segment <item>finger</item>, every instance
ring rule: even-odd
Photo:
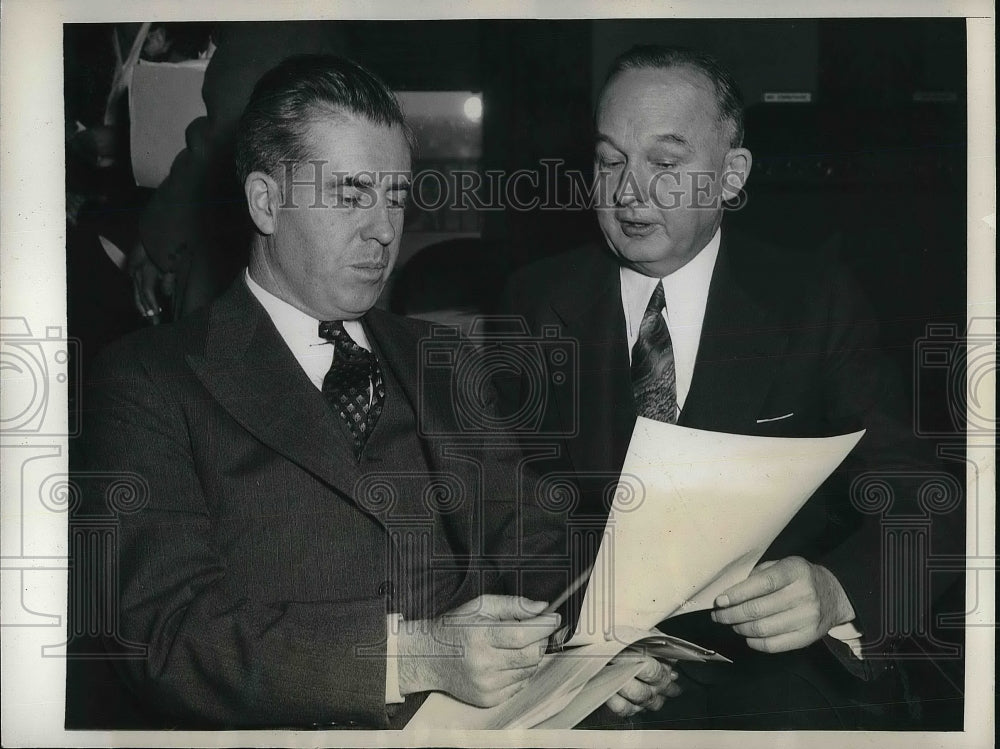
[[[660,685],[677,678],[676,672],[668,665],[650,656],[644,656],[627,653],[622,653],[612,659],[611,663],[630,662],[637,662],[641,660],[644,664],[642,670],[634,677],[649,684]]]
[[[132,282],[133,301],[136,309],[141,316],[146,316],[146,306],[140,292],[139,282],[138,277],[133,277]]]
[[[711,612],[711,619],[718,623],[731,625],[755,621],[787,611],[795,607],[799,599],[794,590],[791,586],[785,586],[770,594],[750,599],[738,604],[716,609]]]
[[[547,614],[515,623],[509,622],[500,622],[489,626],[487,641],[498,648],[519,650],[535,643],[542,643],[547,645],[548,638],[558,629],[561,623],[561,618],[559,614]]]
[[[135,286],[138,293],[141,306],[141,311],[145,317],[151,317],[159,313],[159,307],[155,292],[156,276],[156,272],[148,267],[139,270],[135,275]]]
[[[520,649],[499,649],[495,651],[499,670],[507,669],[536,668],[544,655],[545,649],[541,644],[535,643]]]
[[[632,679],[618,690],[617,694],[634,705],[641,706],[650,701],[657,695],[657,690],[652,686],[646,683],[636,679]]]
[[[459,617],[478,613],[482,608],[482,596],[469,600],[456,607],[443,615],[442,619],[451,624],[456,624]]]
[[[485,616],[503,620],[523,620],[535,618],[546,608],[548,602],[536,601],[524,597],[497,595],[483,595],[478,599],[481,607],[479,613]]]
[[[675,697],[679,696],[684,692],[681,686],[675,682],[671,682],[660,694],[667,697]]]
[[[798,609],[790,609],[775,615],[735,625],[732,628],[735,633],[748,638],[769,638],[804,629],[808,619]]]
[[[677,678],[677,673],[669,666],[655,659],[650,658],[651,663],[646,666],[637,674],[636,678],[647,683],[655,686],[663,684]]]
[[[779,563],[763,569],[759,567],[752,571],[745,580],[731,587],[716,598],[715,607],[724,608],[742,603],[748,600],[771,594],[788,584],[788,577],[785,565]]]
[[[162,311],[156,291],[157,277],[153,274],[146,274],[144,277],[144,282],[142,286],[142,293],[149,309],[153,312],[154,316]]]
[[[633,715],[638,712],[638,708],[616,693],[609,698],[605,704],[612,713],[621,717],[627,717]]]
[[[138,275],[134,280],[133,285],[133,300],[136,308],[141,316],[147,319],[155,318],[156,314],[156,307],[149,304],[145,297]]]
[[[815,642],[820,637],[807,630],[798,630],[793,632],[764,638],[747,638],[746,643],[751,649],[767,653],[780,653],[803,648]]]

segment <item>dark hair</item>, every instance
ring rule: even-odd
[[[677,47],[650,45],[635,45],[613,61],[602,86],[602,92],[614,77],[627,70],[647,68],[665,69],[678,66],[693,67],[707,76],[714,86],[720,120],[730,125],[733,131],[730,141],[732,147],[741,147],[744,133],[742,95],[732,74],[713,56],[704,52]]]
[[[366,118],[376,125],[401,127],[412,150],[414,138],[395,97],[382,80],[353,61],[332,55],[298,55],[288,58],[262,76],[255,86],[236,128],[235,155],[237,175],[242,185],[251,172],[260,170],[276,178],[278,164],[282,161],[302,162],[310,157],[305,139],[308,126],[321,117],[347,113]]]

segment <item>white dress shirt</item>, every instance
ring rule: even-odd
[[[625,318],[630,361],[642,318],[657,283],[662,281],[665,295],[665,308],[662,315],[667,325],[673,349],[675,370],[677,411],[679,415],[689,393],[705,315],[710,285],[721,243],[721,227],[705,247],[685,265],[662,279],[648,277],[629,268],[620,267],[620,282],[622,302]],[[861,658],[860,641],[861,634],[852,621],[832,628],[829,635],[847,644],[856,657]]]
[[[333,361],[334,347],[331,342],[319,336],[319,321],[262,288],[245,272],[245,280],[250,290],[262,305],[298,363],[316,387],[321,390],[324,379]],[[370,351],[371,347],[365,334],[363,326],[356,320],[346,320],[344,324],[345,331],[360,346]]]
[[[630,360],[639,332],[639,327],[653,291],[658,282],[662,281],[665,295],[665,308],[662,314],[669,331],[673,349],[676,380],[676,397],[678,412],[682,409],[690,388],[706,310],[709,288],[721,241],[721,231],[717,230],[710,242],[691,260],[673,273],[661,279],[646,276],[626,267],[620,268],[620,282]]]
[[[317,389],[322,390],[323,381],[333,361],[334,347],[331,342],[319,336],[319,321],[267,291],[254,281],[246,270],[244,277],[249,290],[262,305],[296,360]],[[404,702],[399,690],[398,665],[398,644],[399,614],[387,614],[386,704]],[[344,321],[345,332],[360,346],[370,351],[371,347],[361,324],[355,320]]]

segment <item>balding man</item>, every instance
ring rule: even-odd
[[[851,503],[849,482],[866,470],[923,466],[911,453],[912,432],[898,415],[906,413],[901,388],[877,348],[872,317],[853,282],[839,268],[812,253],[792,254],[741,237],[725,228],[724,210],[739,202],[752,168],[752,153],[743,146],[742,105],[733,77],[708,54],[658,46],[641,46],[624,53],[613,63],[601,91],[595,114],[595,194],[603,241],[529,266],[509,286],[505,310],[526,316],[535,332],[548,325],[579,343],[578,402],[561,402],[559,389],[540,432],[562,436],[563,455],[552,468],[580,475],[581,499],[574,511],[577,518],[601,518],[608,512],[606,487],[591,477],[614,477],[620,472],[637,415],[705,430],[776,437],[811,437],[869,430],[848,463],[812,497],[771,546],[749,577],[717,598],[712,612],[663,626],[732,656],[736,665],[687,669],[690,698],[701,686],[705,702],[692,713],[712,728],[862,727],[878,720],[877,709],[866,706],[866,683],[885,671],[892,642],[882,636],[886,605],[879,520]],[[678,701],[661,710],[659,726],[680,714]],[[515,382],[510,407],[520,406]]]

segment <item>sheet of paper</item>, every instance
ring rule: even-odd
[[[156,188],[167,175],[176,156],[185,146],[185,130],[193,120],[207,114],[201,93],[205,72],[209,59],[169,63],[153,63],[141,61],[135,67],[129,91],[129,108],[131,127],[130,144],[134,177],[138,186]]]
[[[621,662],[607,665],[559,712],[546,720],[533,723],[531,727],[543,729],[571,729],[607,701],[609,697],[620,689],[641,671],[644,665],[642,662]]]
[[[709,432],[639,418],[635,426],[604,536],[588,586],[576,632],[568,644],[583,644],[616,637],[623,628],[649,629],[671,615],[710,608],[717,594],[745,578],[775,537],[860,440],[864,432],[825,438],[771,438]]]

